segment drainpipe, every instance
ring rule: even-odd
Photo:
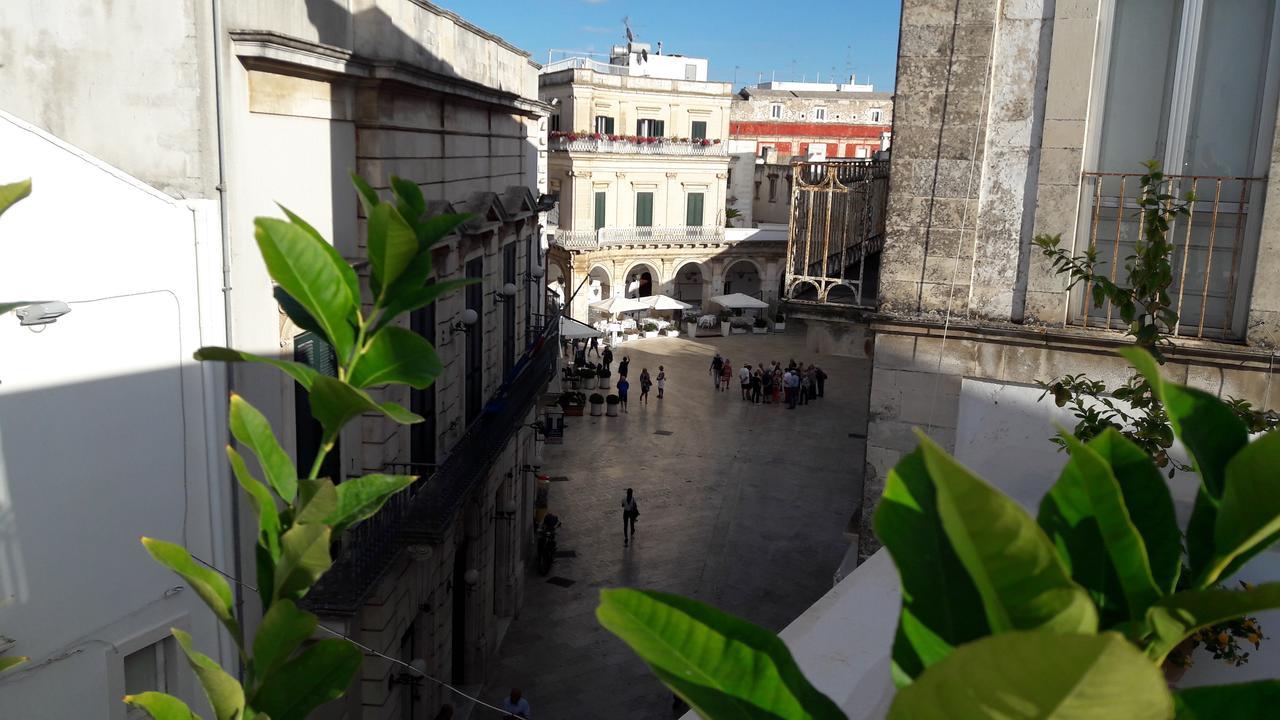
[[[211,0],[211,8],[213,31],[213,50],[215,117],[218,175],[217,191],[219,198],[221,234],[221,262],[225,341],[228,346],[232,345],[231,248],[226,171],[223,95],[223,76],[224,62],[222,48],[221,0]],[[230,497],[233,561],[233,573],[236,578],[243,578],[239,495],[236,483],[228,482]],[[244,596],[243,587],[238,583],[233,583],[236,615],[243,620]],[[231,364],[224,364],[225,386],[229,395],[235,385]],[[235,653],[238,664],[238,676],[242,681],[245,676],[244,662],[239,653]]]

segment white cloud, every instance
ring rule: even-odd
[[[598,5],[603,4],[607,2],[607,0],[581,0],[587,4]]]
[[[586,25],[579,28],[581,32],[593,34],[613,34],[617,32],[616,28],[608,27]]]

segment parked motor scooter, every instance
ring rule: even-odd
[[[537,548],[536,561],[539,574],[545,576],[549,573],[555,557],[557,547],[556,536],[556,530],[560,527],[561,523],[556,515],[548,513],[544,518],[542,523],[537,532]]]

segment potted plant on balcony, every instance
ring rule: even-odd
[[[774,318],[773,327],[774,332],[782,333],[786,331],[785,320],[785,316],[781,313],[777,313]]]
[[[726,311],[722,311],[717,315],[720,321],[721,335],[725,337],[729,336],[731,327],[730,322],[731,315]]]
[[[616,417],[618,414],[618,407],[621,399],[615,394],[610,394],[605,398],[606,406],[606,416],[611,417]]]
[[[752,333],[755,334],[764,334],[768,333],[768,325],[766,319],[762,316],[757,316],[753,322]]]
[[[593,393],[589,396],[590,408],[590,416],[598,416],[602,415],[605,397],[598,393]]]
[[[649,338],[654,338],[658,336],[658,327],[656,323],[650,320],[651,321],[645,321],[643,325],[644,337]]]

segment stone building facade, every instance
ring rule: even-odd
[[[37,2],[7,3],[0,11],[2,107],[175,196],[214,203],[215,236],[221,233],[227,344],[259,354],[312,362],[324,349],[280,312],[253,237],[253,217],[280,214],[277,202],[306,219],[367,277],[364,219],[347,173],[357,171],[385,196],[392,174],[418,183],[433,213],[466,212],[472,218],[435,251],[436,280],[477,277],[481,283],[443,297],[405,322],[435,344],[445,371],[427,392],[380,393],[428,417],[425,424],[400,428],[379,417],[363,417],[345,430],[331,471],[336,480],[376,472],[411,472],[428,478],[420,490],[343,538],[332,577],[307,599],[328,626],[394,658],[424,660],[431,676],[464,685],[478,684],[509,620],[519,608],[525,557],[532,541],[537,436],[530,424],[552,360],[538,340],[547,324],[542,280],[545,244],[537,197],[546,191],[547,106],[538,100],[537,67],[526,53],[448,11],[418,0],[277,3],[184,1],[171,3],[121,2],[53,13]],[[370,655],[354,688],[321,716],[338,718],[431,717],[444,697],[434,683],[402,683],[404,669]],[[237,366],[226,383],[262,410],[296,460],[307,462],[309,425],[292,382],[262,368]],[[242,502],[243,517],[220,516],[212,560],[225,570],[252,576],[255,523]],[[236,486],[224,466],[213,490],[223,508],[235,507]],[[124,717],[117,695],[81,709],[84,717]],[[234,673],[238,661],[226,644],[204,649]],[[102,673],[118,673],[126,658],[108,652]],[[218,453],[226,439],[222,417],[209,439]],[[253,628],[256,596],[241,592]],[[469,328],[459,320],[467,308],[480,318]]]
[[[560,207],[554,242],[560,251],[547,279],[567,297],[586,279],[583,292],[576,294],[568,310],[579,320],[590,320],[588,304],[616,294],[634,297],[663,293],[700,307],[704,299],[729,291],[776,298],[785,234],[749,231],[727,233],[726,207],[729,166],[726,141],[729,135],[731,94],[728,83],[706,82],[706,60],[641,54],[648,46],[616,47],[609,64],[571,57],[546,66],[540,78],[541,98],[555,108],[550,136],[549,188],[559,195]]]
[[[1272,278],[1280,261],[1280,191],[1272,180],[1280,169],[1280,143],[1276,143],[1277,89],[1280,85],[1280,18],[1274,3],[998,2],[968,0],[908,0],[903,4],[887,234],[881,261],[878,313],[869,316],[874,358],[862,528],[867,529],[889,469],[917,443],[912,428],[921,428],[964,461],[1028,503],[1036,501],[1063,459],[1048,442],[1055,422],[1071,426],[1073,419],[1039,398],[1035,382],[1082,371],[1113,386],[1132,372],[1111,350],[1128,342],[1117,316],[1088,306],[1030,243],[1037,234],[1061,234],[1063,246],[1079,254],[1092,247],[1113,266],[1120,265],[1136,234],[1136,192],[1143,161],[1153,158],[1167,168],[1175,193],[1197,192],[1191,219],[1173,223],[1175,308],[1181,317],[1164,372],[1175,380],[1268,408],[1280,407],[1280,384],[1273,383],[1273,353],[1280,330],[1280,294]],[[1185,511],[1194,497],[1193,477],[1173,480],[1175,500]],[[869,532],[862,532],[860,552],[864,558],[878,546]],[[1231,107],[1230,128],[1216,125]]]

